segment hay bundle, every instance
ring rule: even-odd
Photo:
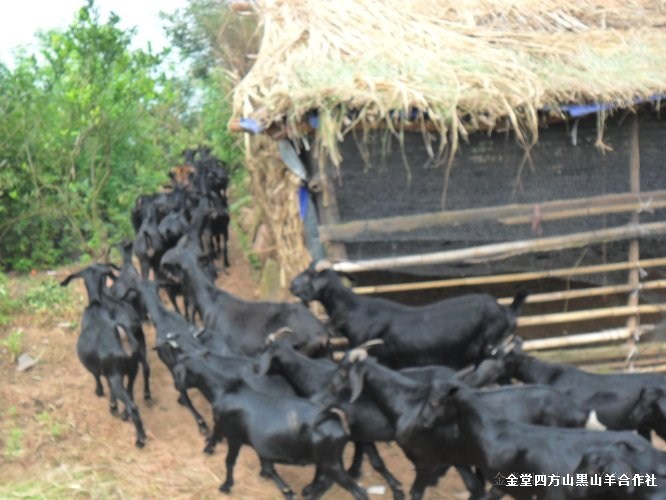
[[[373,127],[379,123],[395,128],[394,112],[419,110],[454,149],[459,136],[480,128],[492,128],[500,120],[506,120],[527,147],[537,139],[537,110],[547,107],[556,110],[561,103],[606,102],[629,106],[633,100],[663,92],[666,87],[666,8],[661,1],[633,0],[514,0],[453,2],[449,0],[412,1],[398,0],[331,1],[315,0],[263,0],[256,3],[265,34],[254,67],[237,87],[234,96],[234,117],[253,117],[267,125],[285,120],[288,134],[294,139],[302,133],[301,123],[306,112],[315,109],[320,113],[316,144],[321,159],[328,157],[337,165],[341,160],[337,144],[342,135],[355,126]]]
[[[257,136],[246,140],[246,165],[251,175],[254,199],[259,206],[262,219],[266,221],[276,243],[273,255],[281,267],[281,285],[285,290],[290,279],[300,272],[309,262],[308,252],[303,241],[303,228],[299,213],[297,194],[299,182],[295,176],[286,174],[286,168],[280,159],[276,143],[266,136]]]

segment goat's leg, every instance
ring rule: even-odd
[[[228,239],[229,237],[228,226],[227,224],[224,228],[223,233],[224,244],[223,245],[223,251],[224,265],[225,267],[229,267],[230,265],[228,257]]]
[[[206,446],[203,451],[207,454],[212,455],[218,442],[220,442],[224,437],[220,427],[220,423],[219,420],[215,419],[213,429],[211,434],[206,442]]]
[[[437,470],[432,467],[423,467],[417,466],[416,471],[416,476],[410,490],[410,496],[411,500],[422,500],[424,493],[426,487],[432,485],[434,481],[436,483],[438,477]]]
[[[261,467],[260,476],[274,481],[284,496],[286,500],[292,500],[294,497],[294,493],[289,486],[281,477],[277,472],[274,467],[273,462],[263,459],[259,456]]]
[[[234,483],[233,476],[233,470],[241,445],[239,442],[233,441],[229,441],[227,455],[225,460],[226,470],[226,478],[224,483],[219,487],[219,491],[226,493],[230,493],[232,487]]]
[[[134,401],[134,385],[138,371],[138,364],[132,364],[129,369],[127,376],[127,393],[129,397],[132,402]],[[121,416],[121,420],[127,421],[130,417],[130,409],[126,404],[125,408]]]
[[[302,492],[303,497],[309,500],[317,499],[318,498],[329,489],[332,484],[332,480],[321,472],[321,468],[317,466],[315,471],[315,475],[311,483],[305,486]]]
[[[109,390],[109,406],[110,414],[115,417],[120,416],[118,408],[117,397],[112,388],[110,379],[106,376]]]
[[[400,500],[404,499],[404,495],[401,484],[387,469],[384,462],[379,454],[377,449],[374,443],[365,443],[364,448],[373,467],[386,481],[388,483],[393,495],[394,500]]]
[[[344,463],[343,465],[341,454],[340,454],[337,460],[333,463],[322,468],[326,474],[343,488],[350,492],[355,500],[367,500],[368,496],[366,490],[358,485],[347,473],[344,468]]]
[[[96,373],[98,374],[93,374],[95,381],[96,386],[95,389],[95,394],[99,397],[103,397],[104,395],[104,389],[101,381],[100,374]]]
[[[197,411],[194,407],[186,391],[181,391],[178,400],[179,404],[186,407],[192,414],[198,427],[200,434],[205,436],[209,434],[209,429],[205,421],[201,415]]]
[[[169,286],[165,287],[168,299],[174,308],[174,309],[177,313],[182,315],[181,311],[179,307],[177,299],[178,293],[173,287]]]
[[[363,460],[364,451],[364,447],[363,443],[355,442],[354,445],[354,452],[351,464],[347,472],[352,478],[359,478],[361,473],[361,469]]]
[[[141,448],[145,445],[146,440],[146,436],[138,409],[136,405],[124,387],[123,382],[122,375],[118,374],[115,374],[108,377],[111,392],[115,395],[115,397],[121,400],[125,406],[125,411],[128,413],[134,424],[136,429],[136,447]]]
[[[150,377],[150,369],[147,358],[147,352],[145,340],[145,336],[141,327],[137,333],[137,338],[139,342],[139,351],[140,361],[142,368],[142,372],[144,383],[144,401],[148,402],[152,402],[152,397],[150,389],[150,385],[149,381]]]
[[[485,479],[482,472],[478,469],[475,473],[470,467],[464,466],[456,466],[456,469],[470,494],[470,499],[478,499],[483,497],[485,493]],[[445,471],[440,475],[444,475]]]

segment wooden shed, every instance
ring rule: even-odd
[[[603,361],[608,369],[631,363],[636,370],[654,366],[663,360],[660,321],[666,309],[666,123],[659,111],[666,87],[666,13],[658,1],[444,1],[416,2],[370,0],[361,2],[273,1],[253,3],[263,30],[263,40],[253,68],[235,89],[232,129],[244,132],[251,181],[277,244],[276,252],[284,283],[316,257],[333,257],[339,270],[358,274],[357,292],[375,293],[414,304],[473,291],[488,291],[506,302],[521,287],[532,292],[519,322],[528,349],[578,348],[572,351],[542,354],[587,363]]]

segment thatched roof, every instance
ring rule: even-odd
[[[536,138],[538,109],[560,110],[561,104],[603,102],[621,106],[666,91],[666,6],[662,1],[634,0],[422,0],[259,0],[255,4],[265,34],[254,66],[236,88],[234,96],[234,117],[252,118],[265,126],[286,121],[288,134],[294,138],[303,132],[302,119],[310,110],[318,110],[318,141],[338,163],[337,142],[344,132],[357,125],[371,125],[383,121],[394,127],[396,112],[411,113],[415,108],[427,114],[428,123],[450,140],[479,128],[491,128],[500,120],[507,120],[524,143],[530,143]]]

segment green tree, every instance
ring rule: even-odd
[[[4,266],[21,269],[56,264],[82,251],[92,254],[101,252],[111,240],[130,235],[129,208],[139,192],[153,191],[166,179],[167,161],[174,162],[178,145],[169,140],[174,131],[164,127],[164,123],[179,123],[177,114],[184,98],[177,85],[160,71],[161,56],[130,48],[133,31],[125,32],[118,27],[119,18],[114,15],[102,23],[93,2],[89,1],[78,13],[73,22],[65,32],[53,31],[41,35],[40,56],[19,55],[14,71],[0,65],[0,175],[0,261]]]

